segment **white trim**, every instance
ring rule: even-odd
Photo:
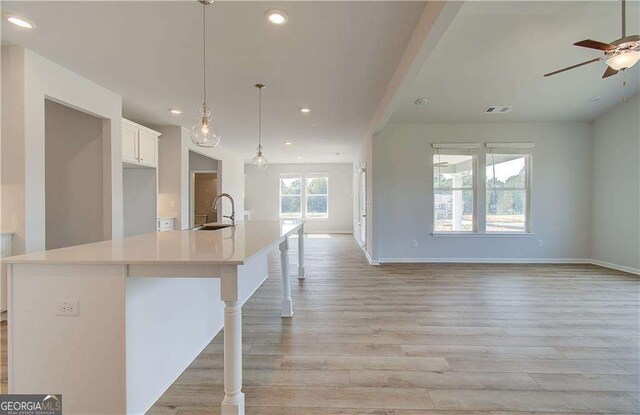
[[[375,266],[379,266],[381,263],[380,261],[376,261],[371,258],[368,252],[364,246],[360,248],[362,249],[364,253],[366,258],[370,264],[371,265]]]
[[[479,143],[432,143],[431,146],[435,149],[475,149],[480,148],[481,144]]]
[[[380,258],[376,264],[410,263],[414,263],[418,264],[423,263],[468,263],[491,264],[588,264],[616,270],[638,275],[640,275],[640,269],[631,267],[624,266],[589,258]]]
[[[592,263],[590,259],[573,258],[379,258],[379,263],[464,263],[502,264],[590,264]]]
[[[589,259],[590,263],[597,266],[608,268],[625,272],[637,275],[640,275],[640,268],[636,268],[619,265],[599,260],[593,259]]]
[[[529,148],[534,148],[534,145],[535,146],[533,142],[505,142],[503,143],[485,143],[485,147],[488,148],[518,148],[522,149]]]
[[[487,232],[483,233],[465,232],[431,232],[431,237],[532,237],[536,235],[532,233],[522,232]]]

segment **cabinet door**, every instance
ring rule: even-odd
[[[123,123],[122,128],[122,160],[126,162],[137,163],[137,154],[138,156],[137,141],[138,129],[130,125]]]
[[[139,130],[139,140],[138,159],[139,163],[149,166],[157,166],[157,136],[144,130]]]

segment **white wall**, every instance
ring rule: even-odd
[[[375,236],[377,245],[377,256],[380,261],[497,260],[560,260],[590,258],[590,179],[591,133],[589,123],[532,123],[528,124],[452,124],[424,125],[389,124],[373,139],[373,203],[375,210]],[[435,237],[431,235],[433,221],[431,147],[432,142],[534,142],[532,166],[532,236],[457,236]],[[411,240],[418,240],[418,248],[411,248]],[[538,247],[538,241],[543,241],[543,247]]]
[[[100,241],[104,239],[103,218],[103,165],[102,120],[49,100],[45,100],[45,136],[46,240],[46,249],[52,249]]]
[[[250,165],[245,165],[246,179],[246,209],[251,210],[251,220],[279,220],[279,176],[284,173],[327,173],[329,178],[329,213],[328,218],[315,218],[306,220],[305,229],[306,233],[351,233],[353,229],[353,208],[352,201],[353,165],[344,163],[319,163],[315,164],[270,164],[266,170],[258,169]]]
[[[640,273],[640,95],[636,95],[625,103],[616,107],[593,122],[593,145],[591,181],[593,187],[592,196],[592,233],[591,254],[593,259],[638,273]]]
[[[45,99],[49,99],[102,119],[104,167],[103,184],[105,191],[103,202],[104,219],[103,232],[106,237],[123,235],[122,202],[121,135],[121,97],[114,93],[26,49],[19,47],[2,47],[2,132],[1,155],[2,209],[1,218],[3,231],[14,231],[14,254],[45,250],[46,221],[45,200]]]
[[[163,133],[159,145],[159,201],[158,208],[160,217],[176,217],[177,229],[189,229],[190,184],[189,155],[190,151],[218,160],[218,176],[221,183],[221,191],[228,193],[234,198],[237,222],[243,220],[245,183],[244,178],[244,165],[242,157],[220,144],[213,149],[195,146],[190,139],[189,130],[183,127],[154,127],[158,131]],[[231,215],[231,208],[230,203],[222,201],[223,215]]]

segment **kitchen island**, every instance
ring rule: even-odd
[[[293,317],[289,277],[288,236],[298,234],[298,279],[304,279],[304,250],[303,223],[299,221],[246,221],[233,226],[215,230],[191,230],[154,233],[23,255],[7,258],[9,290],[8,360],[10,393],[62,393],[64,413],[91,414],[143,413],[162,394],[215,335],[219,327],[191,305],[202,303],[203,309],[215,309],[217,302],[223,307],[224,343],[224,395],[221,414],[244,414],[244,395],[242,391],[242,305],[267,278],[267,253],[277,247],[280,253],[283,284],[282,317]],[[202,280],[219,280],[219,288],[210,284],[201,286]],[[168,280],[178,281],[183,285],[165,286]],[[219,298],[209,298],[211,292],[219,294]]]

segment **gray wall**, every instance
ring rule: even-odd
[[[123,173],[124,235],[129,236],[154,232],[157,230],[157,193],[156,172],[156,168],[124,168]]]
[[[104,240],[103,214],[103,120],[45,99],[45,167],[46,249],[52,249]]]
[[[373,204],[375,212],[374,235],[378,259],[382,261],[495,260],[539,259],[544,260],[590,258],[590,173],[591,139],[590,123],[575,123],[485,124],[425,124],[421,125],[389,124],[373,139]],[[534,142],[532,169],[532,236],[432,236],[433,209],[432,204],[432,150],[430,145],[434,142]],[[411,240],[418,240],[418,248],[411,248]]]
[[[616,107],[593,122],[593,150],[591,182],[593,187],[592,196],[592,259],[631,268],[640,269],[640,96],[636,95],[624,104]]]
[[[327,233],[342,232],[351,233],[353,229],[353,206],[352,201],[353,165],[345,163],[315,163],[313,164],[272,164],[265,170],[257,169],[250,165],[245,165],[246,187],[246,209],[251,210],[251,219],[256,220],[279,220],[279,178],[281,173],[328,173],[329,181],[329,217],[308,219],[305,224],[305,231],[315,233]]]

